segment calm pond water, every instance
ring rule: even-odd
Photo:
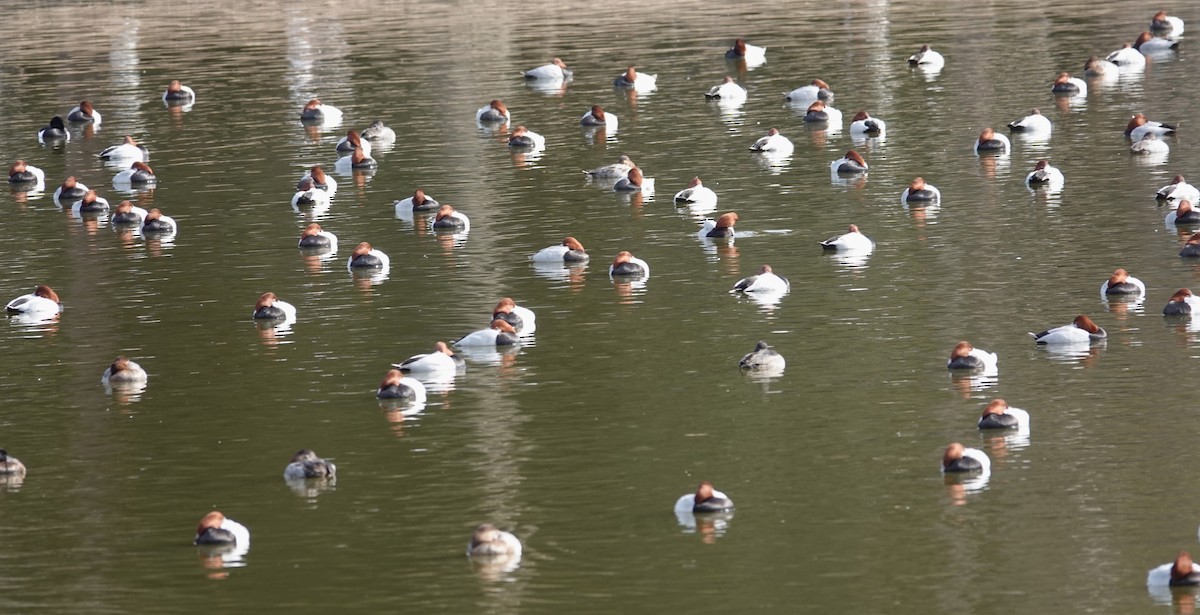
[[[607,4],[603,16],[560,4],[222,3],[203,1],[27,5],[0,41],[0,151],[46,170],[48,193],[2,195],[8,248],[0,255],[5,301],[46,282],[61,295],[66,310],[52,323],[0,322],[0,444],[30,468],[25,482],[0,489],[0,610],[7,612],[234,612],[289,608],[351,612],[690,612],[1089,613],[1189,611],[1193,596],[1149,596],[1144,573],[1197,543],[1196,405],[1189,376],[1200,354],[1198,330],[1159,314],[1175,289],[1200,286],[1200,267],[1175,256],[1186,235],[1166,226],[1152,194],[1175,174],[1197,175],[1194,91],[1198,76],[1190,48],[1070,102],[1050,96],[1052,77],[1137,36],[1157,7],[1200,25],[1200,14],[1188,2],[930,3],[926,2]],[[467,371],[418,408],[379,404],[373,390],[390,364],[486,325],[490,308],[505,295],[538,312],[537,337],[510,354],[471,354]],[[115,204],[127,197],[95,154],[129,134],[148,147],[159,184],[131,198],[177,219],[174,242],[147,240],[58,208],[49,193],[72,174]],[[333,169],[337,138],[380,118],[401,135],[371,174],[345,175],[329,210],[297,213],[288,205],[297,179],[313,163]],[[191,545],[194,524],[214,507],[250,527],[254,543],[241,561],[222,562]],[[718,192],[717,212],[740,213],[735,243],[700,242],[697,215],[670,202],[694,175]],[[472,217],[467,236],[438,236],[395,214],[392,203],[419,187]],[[471,563],[462,553],[473,526],[486,520],[513,531],[526,545],[519,568],[503,570]],[[1015,137],[1009,158],[977,158],[970,147],[981,130],[1020,118],[1036,106],[1055,123],[1048,142]],[[780,95],[816,77],[830,83],[847,125],[838,133],[809,128]],[[1077,357],[1038,349],[1025,333],[1068,322],[1087,312],[1111,337]],[[1183,125],[1165,162],[1133,159],[1121,131],[1132,112]],[[477,127],[473,113],[495,97],[548,142],[543,156],[511,154],[501,131]],[[689,527],[671,513],[673,501],[708,479],[738,504],[734,517]],[[578,172],[629,155],[658,184],[655,196],[620,197]],[[994,466],[986,486],[945,484],[937,463],[951,440],[988,451]],[[336,486],[293,490],[280,475],[292,453],[305,446],[337,461]],[[980,410],[995,396],[1032,414],[1031,438],[983,437],[974,426]],[[105,120],[61,147],[38,145],[36,130],[87,98]],[[952,379],[943,364],[960,338],[1000,354],[998,380]],[[766,262],[793,283],[777,305],[731,296],[727,289]],[[570,234],[586,245],[593,262],[571,271],[531,267],[526,256]],[[135,358],[151,375],[141,395],[107,394],[99,375],[118,353]],[[261,330],[249,318],[257,296],[270,289],[299,308],[290,330]],[[826,256],[816,244],[856,222],[878,245],[866,260]],[[1104,303],[1096,289],[1119,266],[1150,287],[1144,304]],[[762,338],[788,358],[783,376],[757,379],[735,365]],[[555,56],[564,58],[576,75],[564,89],[528,88],[519,73]],[[294,249],[300,230],[314,218],[340,238],[340,252],[326,261]],[[387,277],[352,277],[344,262],[359,240],[390,254]],[[622,249],[648,261],[654,273],[643,285],[610,282],[606,264]],[[770,165],[746,149],[774,126],[797,143],[792,158]],[[346,112],[339,129],[305,129],[296,117],[314,95]],[[1044,156],[1067,175],[1062,193],[1030,192],[1021,179]],[[748,71],[724,62],[723,53],[737,35],[768,48],[766,64]],[[919,174],[942,190],[940,209],[905,209],[898,194]],[[701,96],[730,72],[750,91],[744,107],[727,111]],[[828,163],[855,146],[872,166],[866,180],[831,181]],[[658,76],[658,91],[634,97],[610,86],[629,63]],[[854,143],[847,124],[859,108],[888,121],[887,139]],[[577,120],[594,103],[621,118],[615,134],[587,134]],[[936,76],[910,71],[904,60],[926,42],[948,59]],[[197,90],[193,109],[166,109],[159,95],[175,77]],[[57,36],[84,15],[91,26],[87,41]]]

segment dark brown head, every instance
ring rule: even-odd
[[[944,452],[942,464],[944,468],[948,467],[954,462],[962,458],[964,454],[965,448],[961,443],[954,442],[948,445]]]
[[[1193,573],[1193,560],[1189,553],[1185,551],[1181,551],[1175,560],[1172,566],[1170,575],[1172,580],[1179,580],[1184,579]]]
[[[950,359],[952,361],[955,359],[968,357],[974,348],[968,341],[960,341],[955,347],[952,352]]]
[[[1075,327],[1085,330],[1092,334],[1095,334],[1099,332],[1099,328],[1087,315],[1079,315],[1074,319],[1073,323]]]
[[[260,309],[273,306],[278,299],[278,297],[272,292],[267,292],[262,295],[256,303],[255,308],[256,313]]]
[[[501,299],[493,309],[493,314],[499,313],[503,313],[507,314],[511,313],[516,306],[515,301],[508,297],[506,297]]]
[[[33,294],[37,296],[52,300],[57,303],[61,303],[61,302],[57,294],[47,285],[37,285]]]
[[[988,405],[984,410],[981,417],[985,417],[991,414],[1000,415],[1005,414],[1009,406],[1003,399],[996,399],[991,402]]]

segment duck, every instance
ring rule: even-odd
[[[735,102],[741,102],[746,100],[747,94],[746,89],[736,83],[732,76],[725,76],[721,83],[709,89],[705,94],[705,100],[719,100],[726,103]]]
[[[1050,134],[1053,127],[1051,121],[1046,116],[1042,115],[1039,109],[1033,108],[1029,114],[1022,118],[1009,123],[1008,127],[1012,132],[1016,132],[1040,134]]]
[[[532,310],[516,304],[514,300],[509,297],[504,297],[497,304],[493,310],[492,319],[501,319],[510,324],[519,334],[527,335],[536,332],[536,315]]]
[[[102,375],[102,383],[108,385],[136,385],[143,384],[148,380],[148,375],[140,365],[124,356],[117,356]]]
[[[831,172],[838,174],[854,174],[865,173],[869,170],[866,162],[859,153],[854,150],[849,150],[843,157],[833,161],[830,165]]]
[[[87,186],[77,180],[75,176],[68,176],[56,190],[54,194],[54,200],[57,202],[79,199],[83,197],[89,190]]]
[[[114,211],[111,221],[114,226],[131,225],[136,225],[140,228],[148,213],[145,209],[134,205],[131,201],[125,200],[120,203]]]
[[[284,320],[295,321],[297,312],[295,307],[291,304],[279,299],[275,293],[271,292],[266,292],[260,296],[256,303],[252,314],[252,318],[258,320]]]
[[[626,176],[618,180],[614,185],[613,190],[617,192],[653,192],[655,179],[651,178],[646,178],[639,167],[633,167]]]
[[[1149,26],[1151,30],[1157,32],[1166,36],[1175,37],[1182,35],[1185,29],[1184,22],[1181,18],[1169,15],[1164,11],[1159,10],[1153,17]]]
[[[1130,147],[1130,152],[1134,154],[1145,154],[1164,155],[1169,152],[1169,145],[1152,132],[1147,132],[1138,140],[1132,143]]]
[[[589,257],[583,246],[576,238],[568,236],[559,244],[545,248],[530,256],[530,260],[537,263],[581,263],[589,261]]]
[[[456,211],[452,205],[446,204],[442,204],[437,211],[436,217],[431,223],[431,228],[437,230],[450,230],[456,232],[469,232],[470,228],[470,223],[468,217],[460,212]]]
[[[179,80],[172,80],[162,95],[162,100],[166,103],[190,104],[195,102],[196,95],[193,89],[188,86],[183,85]]]
[[[814,79],[807,85],[801,86],[792,90],[784,95],[786,100],[797,106],[807,106],[814,101],[819,100],[830,102],[834,99],[834,94],[827,83],[820,79]]]
[[[539,151],[545,149],[545,138],[541,135],[530,130],[522,124],[513,130],[508,140],[508,146],[514,148],[531,149],[535,151]]]
[[[326,191],[316,187],[314,180],[307,176],[299,182],[290,204],[294,207],[323,204],[329,204],[330,200],[330,196]]]
[[[388,269],[390,265],[390,259],[386,254],[379,250],[373,248],[369,242],[362,242],[357,245],[348,261],[348,268],[352,269],[361,268],[365,268]]]
[[[685,494],[677,499],[674,508],[675,512],[692,513],[718,513],[729,512],[734,509],[734,502],[724,493],[715,489],[710,481],[703,481],[698,487],[694,493]]]
[[[80,200],[75,202],[72,206],[72,211],[79,213],[95,213],[104,212],[109,210],[109,204],[107,200],[98,196],[95,190],[89,190]]]
[[[974,145],[974,150],[977,155],[981,153],[990,153],[1007,154],[1010,152],[1011,144],[1009,140],[1005,135],[995,133],[993,129],[989,127],[983,130]]]
[[[365,156],[370,156],[372,149],[371,142],[362,138],[359,132],[352,129],[347,131],[346,135],[339,140],[336,145],[336,152],[344,154],[351,153],[357,148],[361,148]]]
[[[502,101],[498,99],[493,99],[489,104],[482,107],[477,110],[476,117],[476,121],[484,123],[509,122],[511,118],[510,113]]]
[[[298,241],[297,247],[303,249],[324,249],[328,248],[330,252],[337,252],[337,236],[331,232],[323,230],[319,224],[314,222],[307,225],[302,232]]]
[[[788,291],[790,287],[788,279],[774,273],[771,266],[764,264],[760,268],[757,274],[743,278],[737,281],[730,292],[755,293],[755,292],[776,293]]]
[[[1146,57],[1130,43],[1126,43],[1119,49],[1112,52],[1106,56],[1107,60],[1117,65],[1122,69],[1137,69],[1144,68],[1146,64]]]
[[[1175,175],[1172,182],[1161,188],[1156,192],[1156,201],[1166,201],[1173,206],[1177,206],[1178,202],[1183,200],[1187,200],[1191,202],[1200,202],[1200,189],[1186,182],[1184,176],[1180,175]]]
[[[1176,129],[1176,125],[1153,121],[1148,120],[1144,114],[1140,113],[1133,114],[1125,129],[1124,134],[1132,140],[1137,141],[1141,140],[1144,135],[1149,134],[1153,134],[1159,137],[1175,133]]]
[[[1094,55],[1088,58],[1085,62],[1084,69],[1084,76],[1091,78],[1100,78],[1105,82],[1109,83],[1114,82],[1119,78],[1119,65]]]
[[[1200,297],[1195,296],[1188,288],[1182,288],[1172,295],[1162,311],[1164,316],[1170,316],[1200,314]],[[1195,235],[1200,244],[1200,232]]]
[[[436,211],[441,205],[437,200],[427,195],[422,188],[417,188],[411,197],[400,200],[394,202],[395,209],[397,214],[412,212],[421,212]]]
[[[90,123],[97,128],[101,123],[101,114],[95,110],[91,102],[84,100],[80,104],[69,111],[66,118],[67,122],[72,123],[83,124]]]
[[[360,137],[376,143],[393,143],[396,139],[396,134],[393,129],[385,125],[382,120],[376,120],[360,132]]]
[[[393,366],[403,372],[414,373],[456,371],[465,367],[465,361],[453,352],[445,342],[440,341],[435,344],[434,352],[415,355]]]
[[[1184,246],[1179,253],[1179,256],[1185,258],[1200,257],[1200,232],[1196,232],[1187,240]]]
[[[939,70],[944,66],[945,60],[942,54],[934,50],[926,43],[914,54],[907,59],[910,66],[922,68],[928,70]]]
[[[1127,271],[1123,268],[1118,268],[1113,273],[1100,287],[1100,292],[1102,297],[1114,296],[1135,296],[1139,298],[1144,298],[1146,293],[1146,288],[1143,282],[1139,279],[1129,275]]]
[[[562,81],[573,77],[573,71],[567,67],[564,61],[559,58],[555,57],[547,64],[522,72],[523,77],[528,80]]]
[[[859,227],[854,224],[850,224],[846,233],[832,237],[823,241],[819,242],[823,249],[827,251],[852,252],[868,252],[873,250],[874,244],[868,237],[861,233]]]
[[[691,204],[715,205],[718,199],[716,193],[704,185],[698,176],[692,179],[687,188],[680,191],[675,194],[673,200],[676,203]]]
[[[1028,174],[1025,179],[1026,184],[1031,186],[1038,185],[1060,186],[1065,183],[1065,179],[1061,171],[1044,159],[1037,162],[1033,171]]]
[[[340,123],[342,119],[343,114],[341,110],[330,105],[325,105],[319,99],[313,98],[302,109],[300,115],[300,120],[304,122],[323,123],[329,125]]]
[[[177,224],[173,218],[163,215],[158,208],[151,208],[143,218],[141,229],[142,235],[165,234],[173,235],[177,233]]]
[[[749,147],[750,151],[788,155],[792,153],[794,149],[793,143],[781,134],[777,128],[770,128],[766,136],[760,138]]]
[[[766,47],[758,46],[749,44],[742,38],[737,38],[731,48],[726,51],[724,56],[726,60],[745,60],[748,65],[765,63],[765,59]]]
[[[730,238],[734,237],[734,226],[739,218],[738,214],[734,212],[728,212],[718,217],[715,221],[710,218],[706,218],[698,235],[702,238]]]
[[[300,183],[305,179],[312,179],[314,187],[325,191],[331,199],[337,192],[337,181],[332,177],[328,176],[320,165],[313,165],[301,179]],[[298,181],[297,190],[300,190],[300,184]]]
[[[940,191],[934,186],[928,183],[921,177],[916,177],[902,193],[901,198],[902,202],[908,203],[912,202],[925,203],[940,203]]]
[[[1147,581],[1147,586],[1191,587],[1200,585],[1200,565],[1196,564],[1187,551],[1181,551],[1173,562],[1163,564],[1149,571]]]
[[[647,263],[641,259],[634,257],[633,254],[627,251],[620,251],[610,266],[609,271],[610,277],[615,276],[643,276],[647,279],[650,275],[650,269]]]
[[[590,170],[581,171],[590,177],[598,179],[617,179],[626,177],[631,169],[637,166],[627,155],[620,155],[616,163],[601,166]]]
[[[194,543],[196,545],[228,545],[232,544],[242,548],[248,547],[250,543],[250,537],[249,530],[243,525],[227,517],[219,511],[212,511],[203,517],[197,527]]]
[[[1065,94],[1073,96],[1087,96],[1087,84],[1081,79],[1072,76],[1066,72],[1060,72],[1056,78],[1052,86],[1052,92],[1056,94]]]
[[[1144,55],[1159,54],[1167,53],[1178,50],[1179,42],[1168,38],[1162,38],[1154,37],[1149,31],[1143,31],[1133,44],[1133,48]]]
[[[422,382],[414,378],[405,376],[399,369],[390,369],[381,382],[377,391],[377,399],[399,399],[423,404],[427,398],[426,390]]]
[[[1187,200],[1182,200],[1176,209],[1168,213],[1165,218],[1165,224],[1169,226],[1174,225],[1195,224],[1200,223],[1200,211],[1193,209],[1191,202]]]
[[[100,196],[96,196],[96,190],[90,190],[84,193],[83,197],[71,205],[71,210],[81,214],[91,214],[100,213],[100,211],[108,211],[108,199]]]
[[[646,93],[656,90],[656,85],[657,75],[636,72],[635,66],[629,66],[625,72],[616,78],[613,82],[614,88],[627,89],[631,89],[639,93]]]
[[[947,363],[947,370],[965,370],[991,372],[996,371],[998,360],[997,354],[973,347],[971,343],[965,340],[959,342],[954,348]]]
[[[883,137],[886,133],[886,122],[878,118],[870,116],[868,112],[864,110],[860,110],[853,115],[850,131],[852,135],[859,135],[873,137]]]
[[[366,154],[365,148],[361,147],[356,147],[350,154],[339,158],[335,165],[335,169],[343,173],[348,173],[352,170],[367,170],[376,169],[378,165],[377,161]]]
[[[1035,340],[1037,344],[1083,343],[1105,339],[1107,335],[1104,329],[1099,327],[1087,316],[1080,314],[1076,317],[1071,324],[1060,326],[1037,333],[1029,333]]]
[[[40,143],[59,141],[70,142],[70,133],[66,130],[66,126],[61,116],[55,116],[50,120],[48,125],[40,129],[37,134]]]
[[[0,476],[15,477],[22,477],[26,475],[27,470],[24,464],[18,459],[9,455],[6,449],[0,449]]]
[[[761,370],[765,371],[782,370],[786,364],[786,359],[765,342],[760,340],[757,343],[753,351],[743,356],[739,362],[739,368],[746,370]]]
[[[305,448],[295,453],[283,472],[283,476],[287,479],[293,479],[332,478],[336,476],[336,465],[319,457],[313,450]]]
[[[832,128],[840,129],[842,122],[842,115],[840,111],[828,105],[823,101],[817,100],[809,105],[802,120],[807,123],[826,123]]]
[[[26,161],[18,159],[11,165],[8,178],[9,185],[22,186],[32,184],[39,186],[44,186],[45,175],[42,169],[28,164]]]
[[[500,530],[490,523],[483,523],[476,527],[468,544],[466,552],[469,557],[497,557],[520,558],[522,551],[522,545],[519,539],[511,533]]]
[[[497,318],[491,321],[488,328],[475,331],[466,335],[453,343],[458,346],[501,346],[518,344],[519,340],[514,327],[505,320]]]
[[[62,307],[60,298],[48,285],[40,284],[35,287],[34,292],[17,297],[6,304],[6,312],[10,313],[33,314],[33,313],[50,315],[59,313]]]
[[[130,167],[118,173],[113,180],[113,184],[143,184],[156,183],[157,179],[152,170],[147,164],[141,161],[135,161],[131,163]]]
[[[943,455],[942,466],[942,473],[968,473],[977,472],[986,473],[990,472],[990,460],[984,452],[977,449],[964,447],[961,443],[954,442],[947,446]]]
[[[590,110],[583,115],[580,120],[580,125],[587,127],[601,126],[608,130],[617,130],[619,122],[618,117],[614,114],[606,112],[600,105],[593,105]]]
[[[1020,433],[1028,434],[1030,426],[1030,418],[1027,411],[1009,406],[1004,399],[994,399],[985,407],[977,424],[977,429],[1017,429]]]

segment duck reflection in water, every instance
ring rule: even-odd
[[[379,399],[379,408],[384,411],[385,419],[389,422],[391,431],[395,437],[400,438],[404,436],[404,422],[417,420],[426,407],[426,401],[410,402],[400,399]],[[446,396],[443,405],[443,409],[448,408],[450,397]]]

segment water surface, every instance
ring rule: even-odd
[[[1133,39],[1154,11],[1136,3],[1107,0],[1044,5],[899,2],[610,5],[603,18],[561,5],[400,4],[85,3],[29,6],[0,43],[0,151],[45,169],[50,189],[73,174],[111,200],[161,208],[181,225],[172,244],[116,233],[102,220],[72,217],[45,195],[4,195],[9,247],[0,258],[6,300],[47,282],[67,307],[53,323],[0,322],[2,443],[31,468],[24,484],[2,491],[0,604],[6,612],[236,611],[286,608],[557,613],[572,607],[605,612],[1152,612],[1144,572],[1196,544],[1191,369],[1200,347],[1196,331],[1159,315],[1173,291],[1200,282],[1200,268],[1175,256],[1186,234],[1165,226],[1152,193],[1177,173],[1194,173],[1190,50],[1072,102],[1050,96],[1052,76]],[[467,371],[417,410],[378,404],[373,391],[389,364],[481,327],[502,295],[538,311],[537,338],[513,354],[473,357]],[[380,118],[401,134],[373,174],[346,176],[328,211],[296,213],[288,205],[296,179],[313,163],[333,169],[337,138]],[[194,523],[215,507],[250,527],[254,542],[241,567],[222,568],[190,545]],[[129,134],[148,146],[159,181],[153,192],[121,193],[95,154]],[[701,243],[696,216],[670,201],[696,175],[719,194],[717,209],[741,214],[735,243]],[[472,565],[462,554],[472,526],[485,520],[514,531],[527,545],[521,567],[505,573]],[[472,217],[467,237],[440,236],[395,215],[392,203],[418,187]],[[1038,106],[1056,125],[1048,143],[1016,138],[1008,158],[976,158],[970,146],[984,126],[1002,127]],[[682,527],[671,512],[673,500],[707,478],[737,501],[737,514],[722,526]],[[840,133],[810,129],[780,95],[819,76],[831,85],[847,125]],[[1133,160],[1120,131],[1134,111],[1185,126],[1163,164]],[[1111,335],[1080,358],[1037,349],[1025,333],[1065,323],[1087,312]],[[936,464],[951,440],[987,450],[995,465],[988,485],[971,491],[944,484]],[[477,128],[473,111],[496,97],[548,143],[540,158],[509,153],[503,131]],[[332,490],[294,493],[280,476],[289,456],[303,446],[336,460],[341,475]],[[578,173],[629,154],[658,185],[653,197],[620,197]],[[39,146],[35,130],[86,97],[105,115],[103,125],[61,147]],[[1032,413],[1029,441],[978,435],[975,418],[994,396]],[[960,338],[1001,355],[996,381],[952,380],[942,366]],[[792,280],[792,292],[772,306],[727,294],[734,282],[767,263]],[[116,354],[133,356],[151,375],[139,398],[106,394],[99,375]],[[585,244],[593,261],[583,270],[543,271],[525,257],[569,234]],[[300,310],[290,331],[262,331],[249,319],[256,297],[270,289]],[[815,245],[854,222],[878,244],[867,260],[828,257]],[[735,363],[764,338],[789,359],[781,378],[747,378]],[[1119,266],[1150,286],[1145,304],[1103,303],[1096,289]],[[313,218],[340,237],[340,254],[325,261],[296,251],[298,232]],[[344,262],[359,240],[392,256],[387,279],[355,278]],[[576,71],[565,90],[538,91],[518,76],[558,55]],[[644,286],[610,282],[606,263],[627,249],[653,266]],[[791,159],[766,165],[746,148],[774,126],[797,144]],[[1039,158],[1049,158],[1068,178],[1061,194],[1030,192],[1021,181]],[[312,96],[346,112],[339,129],[305,130],[296,117]],[[742,72],[721,57],[736,35],[768,47],[766,65]],[[731,112],[700,95],[730,72],[750,91],[748,104]],[[942,189],[939,209],[903,208],[898,194],[918,174]],[[627,64],[658,75],[658,92],[633,98],[610,85]],[[855,146],[872,166],[866,181],[831,181],[828,164]],[[887,140],[854,143],[847,124],[858,108],[888,120]],[[925,42],[942,51],[948,65],[934,77],[911,71],[904,60]],[[577,119],[595,103],[621,118],[617,133],[581,132]],[[164,108],[160,93],[176,77],[199,93],[190,111]],[[86,45],[45,38],[83,12],[93,25]],[[1195,22],[1190,4],[1169,1],[1160,7]]]

